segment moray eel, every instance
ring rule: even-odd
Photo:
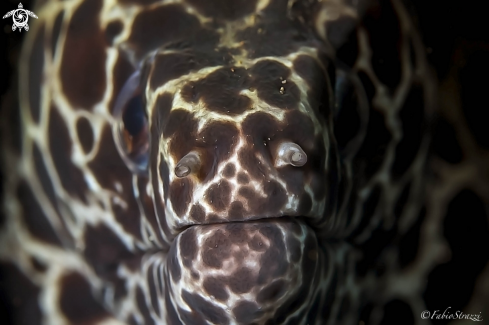
[[[334,143],[330,118],[334,99],[327,61],[320,59],[325,50],[323,44],[307,33],[306,27],[287,20],[270,8],[259,15],[246,16],[226,23],[216,30],[197,25],[187,32],[191,38],[160,46],[141,62],[137,71],[128,79],[116,101],[114,112],[116,119],[113,130],[120,154],[134,173],[146,176],[162,241],[169,247],[168,253],[151,258],[147,270],[156,276],[146,282],[144,291],[150,292],[153,311],[163,310],[168,323],[201,324],[262,323],[269,319],[281,324],[289,318],[298,321],[309,313],[314,300],[327,298],[318,288],[331,280],[333,264],[315,232],[333,228],[334,214],[325,214],[326,207],[333,212],[338,204],[338,175],[341,171],[337,147]],[[194,37],[220,40],[215,44],[194,41]]]

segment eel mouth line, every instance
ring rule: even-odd
[[[183,225],[176,228],[179,234],[184,231],[192,227],[202,227],[219,225],[236,224],[241,224],[264,223],[273,223],[294,222],[303,223],[310,227],[312,227],[308,223],[306,217],[302,216],[295,216],[283,215],[285,216],[269,217],[252,217],[248,219],[244,220],[227,220],[205,223],[196,223],[187,225]]]

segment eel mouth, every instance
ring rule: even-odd
[[[230,224],[261,224],[266,223],[275,224],[294,221],[304,224],[311,228],[312,228],[308,222],[307,217],[303,216],[295,216],[285,215],[281,216],[267,217],[269,216],[252,217],[242,220],[219,220],[202,223],[195,223],[178,226],[177,228],[178,234],[190,228],[197,227],[220,226]]]

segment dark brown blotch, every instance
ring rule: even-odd
[[[68,319],[70,323],[83,324],[95,323],[109,316],[107,312],[92,294],[90,283],[79,273],[71,273],[64,276],[60,281],[59,286],[61,290],[59,298],[60,309],[64,316]]]
[[[236,170],[235,165],[232,163],[228,163],[225,167],[223,171],[223,176],[227,178],[231,178],[235,176]]]
[[[248,145],[247,150],[258,153],[263,157],[271,161],[270,149],[263,144],[269,138],[273,140],[274,139],[282,137],[283,127],[279,121],[273,117],[273,115],[262,112],[252,114],[248,115],[242,123],[242,129],[243,135]],[[248,168],[253,168],[253,166],[243,166],[244,170],[248,171],[252,176],[257,177],[254,173],[250,173]],[[295,139],[287,139],[293,141]]]
[[[113,21],[112,21],[106,26],[105,31],[105,39],[108,45],[112,46],[113,44],[114,39],[122,32],[123,28],[123,23],[119,20],[115,20]]]
[[[176,320],[175,324],[208,324],[202,315],[193,311],[188,312],[190,311],[185,310],[180,307],[178,307],[178,316],[179,316]],[[169,324],[173,324],[175,323],[171,323]]]
[[[203,287],[206,292],[211,296],[220,301],[224,301],[228,299],[229,295],[225,289],[226,279],[221,277],[208,277],[204,280],[203,285]]]
[[[151,74],[150,83],[150,88],[155,89],[162,86],[169,81],[177,78],[201,67],[201,66],[190,53],[172,53],[156,56]]]
[[[217,183],[211,185],[206,192],[205,196],[207,203],[217,211],[222,211],[229,206],[230,202],[231,194],[231,186],[229,182],[224,180]]]
[[[169,190],[169,194],[170,200],[172,204],[173,209],[179,217],[183,217],[183,216],[187,210],[192,199],[192,195],[193,185],[192,181],[186,178],[181,179],[175,179],[171,184]]]
[[[127,323],[125,324],[132,325],[139,325],[139,323],[135,315],[133,313],[132,315],[128,315],[125,321]]]
[[[93,146],[94,141],[94,137],[93,130],[90,123],[87,118],[81,117],[77,120],[76,125],[76,127],[78,138],[83,149],[83,150],[86,154],[90,152]]]
[[[300,145],[306,151],[312,147],[313,147],[315,138],[314,133],[314,125],[310,117],[303,113],[298,110],[295,110],[287,112],[285,120],[285,125],[283,129],[282,137],[286,138]]]
[[[232,155],[234,148],[237,144],[238,141],[239,131],[234,124],[227,122],[214,121],[205,126],[203,130],[199,134],[199,146],[204,147],[208,147],[212,152],[212,154],[217,162],[221,162],[227,159]],[[202,139],[205,139],[205,143],[202,143]]]
[[[253,237],[248,243],[249,248],[256,251],[265,251],[268,247],[258,235],[254,235]]]
[[[229,208],[228,215],[228,219],[232,221],[238,221],[243,220],[244,215],[246,211],[243,205],[240,201],[234,201]]]
[[[243,187],[242,187],[238,190],[238,194],[244,198],[248,201],[248,206],[252,209],[250,210],[255,210],[256,207],[259,206],[260,197],[258,196],[252,187],[247,186]]]
[[[248,230],[243,224],[239,223],[229,223],[226,227],[226,232],[228,232],[230,240],[234,243],[239,244],[241,244],[249,241],[249,232]]]
[[[253,77],[251,84],[257,91],[260,98],[270,105],[276,107],[283,109],[298,109],[298,105],[300,100],[300,91],[295,83],[287,79],[291,73],[290,69],[281,63],[270,60],[263,60],[254,65],[250,70]],[[283,80],[287,80],[284,85]]]
[[[237,179],[239,184],[246,184],[250,182],[248,181],[250,181],[248,176],[243,172],[239,172],[238,175]]]
[[[60,74],[63,91],[72,105],[76,108],[90,109],[95,104],[102,100],[106,87],[105,62],[106,64],[106,49],[105,38],[99,23],[99,12],[102,7],[102,0],[89,0],[82,3],[76,10],[68,26],[62,61]]]
[[[240,94],[241,91],[249,88],[249,78],[245,69],[241,68],[237,68],[223,67],[213,72],[209,75],[195,82],[190,83],[182,89],[182,96],[187,102],[197,103],[200,99],[204,102],[206,109],[228,115],[238,115],[252,108],[252,102],[250,98],[244,95]]]
[[[56,107],[51,107],[49,119],[48,135],[49,139],[49,147],[53,161],[55,167],[62,185],[65,190],[71,195],[86,203],[86,194],[88,191],[88,187],[85,181],[82,171],[75,166],[71,160],[72,144],[72,140],[66,124]]]
[[[130,259],[134,256],[131,253],[118,236],[107,226],[103,224],[96,226],[87,226],[85,230],[84,240],[85,244],[85,248],[83,254],[88,262],[95,270],[97,274],[105,275],[116,271],[117,267],[121,261]]]
[[[168,47],[173,43],[184,40],[190,47],[198,48],[199,46],[212,49],[219,39],[217,33],[212,30],[202,27],[199,21],[195,16],[188,14],[181,4],[169,4],[156,7],[151,7],[140,12],[134,20],[129,42],[136,51],[138,57],[142,57],[150,51],[160,46],[164,46]]]
[[[231,242],[226,234],[224,234],[222,230],[217,230],[206,240],[203,248],[202,257],[204,263],[209,266],[213,268],[221,268],[223,260],[227,259],[230,255],[231,251]]]
[[[21,215],[30,234],[34,237],[44,242],[61,247],[62,245],[60,240],[49,220],[40,205],[33,191],[28,184],[22,181],[17,188],[17,196],[22,206],[22,213]]]
[[[224,219],[213,213],[210,213],[207,217],[207,222],[210,223],[221,223],[226,222],[228,221]]]
[[[245,301],[240,301],[233,309],[233,313],[237,321],[241,324],[252,324],[253,320],[260,318],[263,314],[265,312],[261,310],[255,302]]]
[[[329,105],[330,101],[330,96],[329,96],[331,89],[328,85],[327,74],[315,59],[308,55],[301,55],[295,59],[293,63],[294,70],[298,75],[302,77],[307,84],[309,88],[307,99],[308,99],[309,103],[315,112],[323,116],[328,117],[330,113],[330,109]]]
[[[181,109],[176,109],[171,111],[171,112],[166,120],[162,120],[163,137],[172,139],[169,146],[171,153],[177,161],[193,150],[197,133],[197,128],[198,124],[193,115],[188,112]]]
[[[201,205],[197,204],[193,205],[190,211],[190,218],[197,222],[201,223],[205,221],[205,212]]]
[[[182,261],[182,264],[188,268],[190,268],[194,259],[197,257],[198,248],[197,243],[197,235],[192,227],[184,231],[181,236],[179,247],[180,257]]]
[[[118,55],[115,65],[113,69],[112,78],[112,84],[113,88],[112,95],[109,105],[111,113],[115,107],[115,103],[119,95],[121,90],[125,83],[129,78],[134,71],[134,68],[130,61],[123,55]]]
[[[229,277],[228,282],[229,287],[233,292],[237,294],[241,294],[249,292],[256,283],[256,277],[251,269],[244,267],[239,269]]]

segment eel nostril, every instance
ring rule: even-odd
[[[175,173],[177,177],[184,177],[190,174],[191,170],[189,167],[189,166],[184,165],[180,165],[175,168]]]
[[[283,142],[277,149],[277,158],[275,163],[277,167],[287,164],[297,167],[303,166],[307,161],[307,155],[299,145],[295,143],[291,142]]]
[[[306,163],[307,159],[306,155],[301,152],[297,151],[295,152],[293,152],[291,156],[291,164],[295,166],[302,166]]]
[[[186,177],[187,176],[191,173],[196,173],[200,168],[201,163],[199,154],[197,152],[193,151],[183,157],[177,164],[174,170],[176,176],[180,178]]]

